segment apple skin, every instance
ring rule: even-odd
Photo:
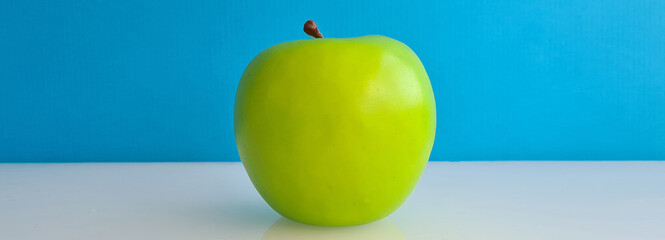
[[[341,39],[329,38],[300,40],[278,44],[263,51],[252,60],[241,77],[236,96],[234,117],[236,142],[242,162],[253,184],[259,193],[272,208],[286,218],[312,225],[336,226],[357,225],[376,221],[390,214],[404,202],[417,183],[427,163],[434,142],[436,119],[435,100],[427,74],[417,55],[402,42],[383,36],[372,35],[362,37]]]

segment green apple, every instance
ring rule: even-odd
[[[404,44],[388,37],[373,35],[347,39],[319,38],[294,41],[278,44],[263,51],[252,60],[241,77],[235,99],[235,138],[242,162],[255,188],[270,206],[284,217],[307,224],[331,226],[357,225],[375,221],[388,215],[399,207],[413,190],[427,163],[434,142],[436,119],[435,101],[427,73],[416,54]]]

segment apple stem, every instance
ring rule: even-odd
[[[315,22],[311,20],[308,20],[304,25],[304,31],[306,34],[315,38],[323,38],[323,37],[317,26]]]

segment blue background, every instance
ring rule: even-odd
[[[437,137],[430,160],[572,160],[665,159],[665,1],[654,0],[516,1],[358,1],[352,0],[315,2],[293,1],[251,1],[99,0],[25,1],[0,0],[0,162],[110,161],[238,161],[232,126],[235,88],[245,65],[261,50],[281,42],[307,38],[301,28],[305,20],[314,19],[326,37],[351,37],[370,34],[386,35],[406,43],[419,55],[429,73],[437,101],[438,120]]]

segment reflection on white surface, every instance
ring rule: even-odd
[[[521,240],[664,240],[665,235],[665,162],[430,162],[415,190],[402,207],[385,219],[372,224],[346,228],[308,226],[283,219],[264,202],[254,188],[240,163],[110,163],[78,164],[0,164],[0,240],[33,240],[37,239],[74,240],[144,240],[149,239],[170,240],[191,239],[202,240],[269,239],[383,239],[494,240],[498,239]]]
[[[397,226],[387,219],[382,220],[372,223],[358,226],[342,227],[331,227],[315,226],[298,223],[282,217],[275,222],[263,235],[262,240],[353,240],[357,239],[368,240],[401,240],[406,239]]]

